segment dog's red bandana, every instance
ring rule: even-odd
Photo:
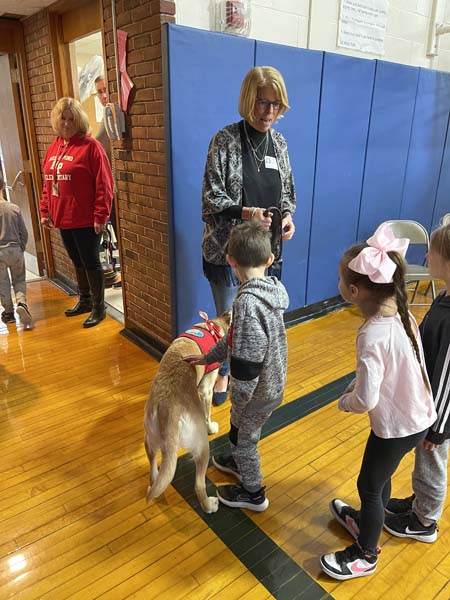
[[[212,321],[206,318],[205,322],[207,329],[198,326],[194,326],[182,333],[179,337],[183,337],[188,338],[197,343],[202,354],[207,354],[211,349],[223,336],[218,325]],[[220,363],[205,364],[205,374],[217,369],[220,365]]]

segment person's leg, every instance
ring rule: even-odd
[[[14,290],[17,307],[16,311],[19,316],[21,323],[27,328],[32,328],[33,324],[33,319],[28,307],[26,297],[26,270],[23,250],[18,247],[12,247],[10,250],[10,269],[12,285]]]
[[[74,265],[77,282],[79,298],[77,302],[73,308],[65,310],[65,314],[67,317],[71,317],[86,313],[91,312],[92,308],[92,301],[89,283],[86,271],[76,244],[74,234],[72,229],[62,229],[60,232],[62,240],[70,259]]]
[[[227,282],[217,282],[209,281],[210,284],[216,310],[216,315],[218,316],[227,311],[230,311],[235,300],[239,285],[226,285]],[[213,399],[213,404],[217,406],[225,402],[227,393],[228,384],[229,366],[229,362],[224,362],[220,367],[218,377],[214,388]]]
[[[404,455],[414,448],[423,438],[426,432],[423,432],[402,438],[383,439],[371,432],[367,443],[357,484],[361,502],[361,507],[359,521],[360,532],[357,540],[363,550],[376,554],[378,542],[384,522],[384,509],[390,497],[391,485],[391,478]]]
[[[443,444],[431,451],[424,449],[420,444],[416,450],[415,466],[412,477],[414,495],[413,510],[419,518],[423,525],[428,526],[439,520],[442,514],[447,491],[447,473],[448,457],[450,440],[446,440]]]
[[[82,228],[72,230],[74,240],[88,279],[92,298],[92,311],[89,317],[84,321],[83,326],[86,328],[92,327],[96,325],[105,318],[104,290],[105,288],[103,271],[100,261],[99,255],[101,235],[95,233],[94,228]]]
[[[232,421],[229,435],[231,444],[232,457],[237,468],[236,476],[241,479],[241,485],[224,485],[218,487],[217,492],[220,501],[229,507],[246,508],[260,512],[265,510],[269,505],[262,483],[262,475],[260,467],[260,459],[257,445],[259,441],[262,427],[269,417],[271,413],[263,412],[255,414],[252,410],[251,414],[243,414],[238,428]]]
[[[0,299],[4,309],[3,320],[7,319],[14,320],[14,307],[11,294],[11,283],[8,270],[9,260],[9,252],[7,248],[0,249]]]

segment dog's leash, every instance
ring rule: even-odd
[[[282,215],[281,210],[277,207],[268,207],[264,212],[264,217],[268,217],[270,212],[272,215],[272,220],[270,229],[271,233],[271,244],[272,252],[274,255],[274,262],[276,263],[281,262],[282,258],[282,235],[283,231],[282,224]]]

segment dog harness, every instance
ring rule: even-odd
[[[205,320],[206,329],[199,326],[194,326],[182,333],[179,337],[184,337],[192,340],[196,342],[202,354],[207,354],[216,343],[223,337],[219,327],[217,324],[210,320]],[[205,370],[205,374],[217,369],[221,364],[217,362],[212,364],[204,365]]]

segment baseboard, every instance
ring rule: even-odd
[[[336,310],[338,310],[348,305],[342,298],[340,295],[332,298],[288,312],[284,314],[284,320],[286,328],[289,328],[305,321],[317,318],[325,315]]]
[[[135,328],[126,327],[119,333],[124,337],[136,345],[150,355],[159,361],[162,357],[167,348],[157,340]]]

